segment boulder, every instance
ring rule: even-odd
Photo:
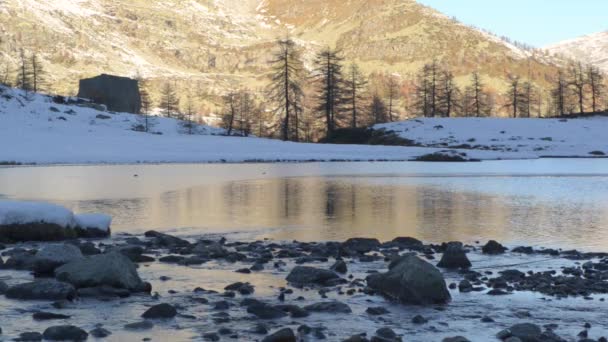
[[[185,247],[190,246],[190,243],[186,240],[170,235],[162,233],[155,231],[147,231],[144,236],[154,238],[154,243],[159,246],[166,247]]]
[[[55,274],[57,279],[71,284],[78,288],[87,287],[108,286],[118,288],[126,289],[133,292],[144,292],[149,290],[149,286],[140,279],[135,266],[127,257],[120,253],[112,252],[112,253],[89,256],[81,259],[70,262],[56,269]]]
[[[440,261],[437,266],[443,268],[451,269],[466,268],[471,268],[471,263],[466,255],[466,252],[461,242],[449,242],[447,246]]]
[[[522,323],[511,326],[508,330],[510,331],[511,337],[515,337],[519,339],[524,342],[534,342],[538,341],[542,333],[542,331],[540,327],[534,324],[528,323]]]
[[[482,248],[482,253],[485,254],[495,255],[498,254],[502,254],[508,249],[496,241],[494,240],[489,240]]]
[[[79,259],[83,257],[81,250],[77,247],[71,244],[52,244],[44,246],[36,253],[34,263],[34,270],[37,275],[52,275],[56,268],[71,261]]]
[[[15,299],[28,300],[71,300],[75,298],[76,292],[75,288],[70,284],[53,280],[40,280],[32,282],[16,285],[8,288],[5,294],[7,298]]]
[[[342,243],[342,248],[358,253],[363,254],[367,253],[380,247],[381,243],[377,239],[367,238],[352,238]]]
[[[80,80],[79,85],[78,98],[89,99],[94,103],[106,106],[108,110],[119,112],[125,112],[139,114],[141,107],[141,99],[139,89],[138,81],[130,78],[104,74],[94,77]]]
[[[49,312],[35,312],[32,316],[34,320],[41,320],[39,321],[46,320],[67,319],[69,319],[71,316],[61,314],[57,314]]]
[[[423,243],[419,240],[411,237],[398,237],[390,241],[393,243],[392,244],[404,249],[419,249],[423,247]]]
[[[75,326],[69,325],[63,325],[61,326],[56,326],[50,327],[45,330],[43,334],[44,339],[52,341],[83,341],[87,340],[88,336],[87,332]]]
[[[208,258],[212,259],[223,258],[227,257],[230,254],[228,250],[223,247],[220,243],[214,242],[209,243],[205,242],[200,242],[195,245],[192,251],[195,254]]]
[[[347,267],[346,263],[342,260],[337,260],[331,267],[330,269],[335,272],[343,274],[347,273],[348,270]]]
[[[57,224],[52,223],[36,222],[38,223],[16,224],[10,224],[0,225],[0,241],[12,243],[15,242],[41,241],[45,242],[58,241],[62,241],[77,238],[77,232],[72,228],[67,228]]]
[[[296,337],[292,329],[288,328],[284,328],[269,335],[262,340],[262,342],[297,342]]]
[[[4,281],[0,281],[0,295],[6,294],[5,293],[8,289],[9,287]]]
[[[423,305],[434,304],[446,304],[451,298],[444,277],[438,269],[414,255],[406,255],[390,263],[388,272],[369,275],[367,281],[369,287],[388,297],[407,304]]]
[[[171,305],[166,303],[162,303],[154,306],[150,308],[142,314],[142,317],[148,319],[161,319],[172,318],[177,315],[177,310]]]
[[[376,331],[376,335],[372,339],[373,342],[401,342],[402,340],[393,330],[387,327],[383,327],[385,328],[381,328]]]
[[[333,271],[306,266],[295,266],[291,271],[287,277],[286,280],[291,283],[298,286],[313,285],[318,285],[325,286],[333,284],[335,282],[340,280],[340,277],[335,273]]]
[[[321,302],[309,305],[304,307],[304,309],[310,312],[338,313],[351,313],[352,311],[350,307],[346,304],[338,301],[332,301],[328,302]]]
[[[37,341],[42,341],[43,337],[39,332],[24,332],[19,334],[19,337],[14,340],[17,341],[26,341],[30,342]]]
[[[252,314],[261,319],[275,319],[282,318],[288,315],[282,310],[271,305],[265,303],[259,302],[261,303],[255,303],[247,307],[247,312]]]
[[[110,336],[112,333],[108,330],[101,327],[97,327],[89,332],[90,335],[96,338],[101,339]]]

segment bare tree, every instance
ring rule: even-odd
[[[563,70],[559,68],[557,76],[555,80],[554,87],[551,92],[553,103],[555,110],[555,114],[561,116],[565,115],[567,106],[566,102],[567,96],[568,84],[565,77]]]
[[[569,84],[578,100],[579,112],[584,114],[584,104],[586,99],[585,94],[585,88],[587,83],[585,70],[584,69],[582,63],[578,62],[579,63],[572,63],[570,67],[570,77]]]
[[[45,72],[44,68],[38,55],[35,51],[30,57],[31,61],[31,75],[32,89],[34,92],[38,92],[44,84]]]
[[[388,116],[389,116],[387,110],[386,105],[380,96],[376,94],[372,98],[370,109],[370,115],[373,120],[373,123],[376,124],[385,123],[389,121]]]
[[[343,60],[339,52],[328,47],[316,55],[315,62],[315,76],[320,88],[317,98],[318,102],[317,110],[324,114],[326,127],[327,136],[331,136],[338,124],[338,117],[343,101],[344,91],[344,87],[342,71],[342,64]]]
[[[299,50],[293,40],[286,38],[277,41],[278,50],[274,54],[270,62],[272,69],[270,77],[271,81],[269,89],[269,100],[276,105],[276,112],[282,115],[282,140],[289,140],[290,120],[293,114],[294,100],[303,94],[301,85],[301,81],[303,70],[303,65],[301,59]]]
[[[429,117],[431,112],[430,107],[431,88],[430,75],[430,69],[427,63],[420,71],[417,76],[414,95],[413,108],[414,112],[425,117]]]
[[[485,86],[478,71],[475,71],[471,77],[471,82],[469,86],[465,91],[466,93],[466,98],[467,102],[465,102],[464,107],[466,107],[465,115],[473,114],[475,117],[479,117],[488,115],[491,113],[488,109],[489,105],[488,100],[488,96],[484,89]]]
[[[142,76],[138,74],[135,78],[138,82],[139,91],[140,95],[141,102],[140,117],[140,127],[137,129],[148,133],[155,123],[150,114],[152,107],[152,102],[148,90],[148,82]]]
[[[182,125],[186,130],[187,135],[193,135],[194,125],[195,105],[194,98],[191,92],[188,90],[186,98],[186,105],[184,113],[184,120]]]
[[[361,104],[364,100],[364,90],[366,89],[368,82],[356,63],[352,63],[348,71],[348,75],[345,81],[345,108],[351,115],[351,128],[357,128],[360,120],[359,115]]]
[[[438,113],[442,116],[449,117],[453,116],[455,111],[460,107],[457,100],[460,95],[460,91],[457,86],[454,80],[454,76],[451,72],[447,70],[441,71],[439,85],[439,89],[437,97],[437,109]]]
[[[21,48],[19,58],[19,68],[17,77],[16,82],[16,87],[21,89],[27,92],[33,90],[32,79],[32,74],[31,65],[29,60],[26,55],[24,50]]]
[[[160,106],[165,116],[170,118],[174,115],[178,113],[179,103],[179,99],[177,98],[176,91],[173,85],[170,81],[166,81],[161,89],[161,93]]]
[[[237,115],[238,115],[238,109],[239,105],[238,100],[238,92],[235,90],[231,90],[223,96],[224,108],[225,113],[222,120],[223,128],[226,129],[228,136],[232,135]]]
[[[599,68],[590,64],[587,68],[587,78],[589,86],[589,92],[591,96],[592,104],[592,110],[595,114],[599,109],[599,104],[602,97],[604,85],[604,76]]]
[[[508,75],[509,85],[507,92],[505,93],[505,97],[507,100],[505,107],[510,108],[513,118],[517,118],[524,104],[523,103],[521,88],[522,88],[520,76],[511,74]]]

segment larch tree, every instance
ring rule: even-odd
[[[599,107],[603,93],[604,83],[604,76],[599,68],[590,64],[587,68],[587,77],[589,88],[589,92],[591,99],[592,110],[595,114],[595,112],[599,111]]]
[[[344,96],[345,100],[345,109],[350,115],[351,119],[350,128],[357,128],[361,120],[360,116],[361,108],[365,99],[364,93],[368,83],[367,79],[361,72],[359,67],[356,63],[352,63],[349,68],[345,82]]]
[[[579,63],[572,63],[570,66],[570,77],[569,84],[578,101],[579,113],[584,113],[585,109],[584,105],[586,98],[586,91],[585,91],[587,83],[586,74],[582,63],[578,62]]]
[[[194,97],[191,91],[188,91],[186,95],[186,104],[184,112],[184,120],[182,125],[185,129],[185,131],[188,135],[192,135],[194,130],[195,101]]]
[[[299,50],[293,40],[287,38],[277,40],[277,50],[273,55],[270,61],[271,67],[269,94],[269,100],[276,106],[275,111],[282,117],[281,130],[281,138],[286,141],[290,139],[290,122],[294,109],[294,101],[303,95],[301,83],[303,75],[303,65]]]
[[[341,57],[339,52],[328,47],[317,54],[315,61],[315,77],[319,85],[319,92],[317,96],[318,105],[317,110],[324,115],[327,136],[331,136],[338,124],[341,107],[344,102],[344,83],[342,69],[343,58]]]
[[[554,113],[557,115],[562,116],[566,114],[567,105],[568,87],[568,83],[566,79],[565,75],[562,69],[559,69],[556,77],[554,82],[554,86],[551,92],[551,96],[554,108]]]
[[[460,91],[455,82],[454,76],[451,72],[447,70],[443,70],[440,74],[440,78],[437,99],[437,112],[442,116],[447,117],[451,117],[458,110],[460,106],[458,100],[460,95]]]
[[[388,122],[388,114],[386,105],[383,99],[376,93],[372,98],[370,106],[370,116],[373,120],[373,124],[379,124]]]
[[[396,75],[390,74],[388,78],[386,86],[387,91],[388,109],[387,107],[388,120],[391,122],[395,121],[394,108],[397,107],[397,103],[400,98],[400,84],[399,80]]]
[[[505,107],[510,108],[511,114],[513,118],[517,118],[523,105],[522,90],[521,78],[517,75],[509,74],[508,79],[509,84],[507,92],[505,94],[506,101]]]
[[[469,87],[465,90],[466,94],[466,98],[467,102],[463,105],[467,109],[464,114],[468,116],[472,114],[473,116],[478,117],[489,115],[488,110],[488,96],[484,89],[485,87],[480,74],[477,70],[471,75],[471,79]]]
[[[239,108],[239,95],[237,90],[231,90],[223,96],[224,110],[224,115],[222,119],[222,125],[225,130],[226,128],[227,135],[231,136],[233,132]]]
[[[34,52],[30,57],[31,65],[31,75],[32,89],[34,92],[38,92],[44,86],[45,72],[41,59],[39,57],[38,53]]]
[[[140,130],[144,130],[143,131],[148,133],[155,123],[150,114],[153,104],[149,93],[148,86],[149,88],[148,81],[138,74],[135,78],[138,82],[138,86],[140,95],[141,105],[140,113],[141,117],[139,121],[141,121],[141,125]]]
[[[174,115],[178,113],[179,104],[179,100],[174,86],[169,80],[162,85],[161,91],[160,106],[165,116],[170,118]]]
[[[33,90],[32,73],[30,61],[27,57],[25,51],[21,48],[19,58],[19,69],[17,74],[16,83],[16,87],[21,89],[27,92]]]

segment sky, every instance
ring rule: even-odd
[[[465,24],[472,25],[489,30],[500,36],[506,36],[518,41],[539,47],[548,45],[587,34],[608,30],[608,0],[418,0],[418,2],[432,7],[449,16],[454,16]]]

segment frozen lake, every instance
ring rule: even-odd
[[[608,159],[541,159],[457,164],[400,162],[390,163],[243,164],[70,166],[0,168],[0,198],[48,201],[64,205],[78,212],[104,212],[114,216],[113,231],[137,233],[153,229],[184,235],[211,233],[238,233],[239,238],[267,238],[304,241],[341,240],[356,236],[374,237],[386,241],[397,236],[411,236],[430,242],[457,240],[465,242],[494,239],[509,245],[520,244],[582,249],[588,251],[604,251],[608,241]]]

